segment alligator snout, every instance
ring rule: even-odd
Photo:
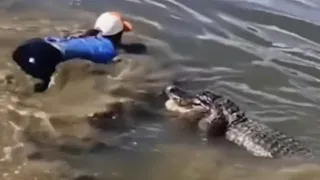
[[[167,95],[174,93],[180,90],[179,89],[179,88],[175,86],[171,85],[171,86],[166,87],[165,92]]]
[[[182,89],[177,86],[173,85],[169,85],[171,86],[166,87],[165,92],[170,99],[181,99],[183,100],[192,99],[192,94],[189,92]]]

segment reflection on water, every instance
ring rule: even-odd
[[[7,0],[0,3],[0,50],[3,55],[0,62],[0,112],[2,119],[0,126],[0,175],[2,179],[72,179],[86,175],[103,179],[219,179],[223,180],[246,179],[320,179],[318,159],[313,162],[293,162],[282,160],[270,160],[255,158],[235,146],[224,142],[208,145],[202,144],[197,136],[173,125],[163,111],[163,101],[161,94],[164,87],[173,81],[184,87],[195,90],[210,88],[234,100],[246,111],[249,117],[262,121],[273,127],[296,137],[312,148],[318,157],[320,152],[318,124],[319,108],[319,43],[318,28],[319,2],[310,0],[300,1],[279,0],[253,1],[207,1],[199,3],[194,1],[162,0],[95,1]],[[32,36],[59,35],[64,29],[77,30],[90,27],[98,13],[105,11],[107,6],[109,10],[119,10],[134,22],[135,31],[126,36],[125,41],[131,43],[145,43],[149,49],[146,55],[127,54],[128,60],[114,66],[97,66],[86,62],[76,61],[59,66],[55,79],[55,84],[45,94],[32,94],[31,89],[31,81],[9,61],[12,48],[22,40]],[[106,120],[115,119],[128,127],[105,131],[94,127],[87,115],[97,112],[110,112],[119,102],[125,102],[117,114],[107,114]],[[7,74],[14,74],[14,79],[10,78]]]

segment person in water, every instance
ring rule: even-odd
[[[55,37],[33,38],[27,40],[22,43],[13,51],[12,56],[13,61],[26,73],[35,78],[41,79],[43,83],[35,84],[35,92],[43,92],[48,88],[51,78],[56,69],[56,66],[60,63],[77,58],[91,61],[97,63],[108,64],[117,61],[117,48],[126,48],[121,42],[123,33],[132,31],[132,25],[129,21],[124,21],[120,13],[114,12],[107,12],[102,14],[97,18],[93,29],[89,29],[85,32],[76,36],[62,37]]]

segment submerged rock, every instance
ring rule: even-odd
[[[103,111],[93,113],[88,115],[87,118],[89,124],[93,127],[102,130],[121,130],[128,129],[132,127],[133,127],[134,123],[132,119],[129,114],[131,114],[129,108],[130,104],[129,106],[127,103],[118,102],[109,106]]]

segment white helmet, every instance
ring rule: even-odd
[[[122,31],[127,32],[132,30],[132,26],[130,22],[126,21],[124,21],[120,13],[116,12],[105,12],[98,17],[95,23],[94,28],[101,31],[101,34],[105,36],[109,36],[114,35]]]

